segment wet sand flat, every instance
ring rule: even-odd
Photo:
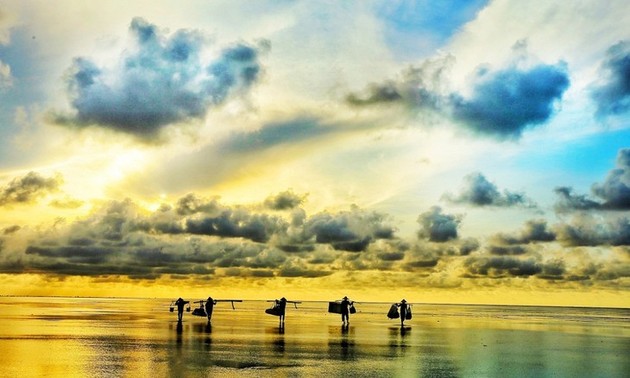
[[[220,303],[215,307],[211,326],[203,319],[186,312],[180,325],[168,308],[169,300],[153,299],[30,298],[4,297],[0,299],[0,376],[62,376],[66,377],[139,376],[180,376],[184,377],[245,376],[468,377],[625,377],[630,368],[630,309],[620,309],[497,306],[413,305],[413,317],[402,329],[398,321],[385,318],[390,304],[360,304],[347,329],[341,326],[340,315],[327,313],[327,302],[305,302],[297,308],[288,306],[285,327],[280,330],[277,317],[263,313],[269,304],[262,301],[245,301],[232,310],[230,303]]]

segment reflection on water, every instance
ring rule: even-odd
[[[39,375],[54,376],[220,376],[224,375],[255,376],[333,375],[356,376],[434,376],[445,377],[470,376],[623,376],[628,369],[627,352],[630,348],[630,310],[523,307],[415,305],[413,320],[404,328],[386,318],[387,304],[364,304],[352,318],[352,326],[342,326],[337,315],[326,313],[326,303],[305,302],[299,309],[287,310],[286,328],[278,328],[277,318],[264,314],[265,302],[244,302],[237,310],[216,308],[211,323],[185,313],[183,322],[178,323],[174,314],[168,312],[168,300],[99,299],[79,298],[0,298],[0,365],[5,376]]]
[[[332,360],[349,361],[357,361],[357,353],[361,353],[356,349],[355,332],[356,328],[348,325],[342,325],[340,326],[328,326],[328,358]]]

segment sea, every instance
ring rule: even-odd
[[[401,326],[400,320],[386,318],[391,303],[357,303],[348,327],[342,326],[340,314],[328,313],[328,302],[305,302],[287,305],[284,327],[280,326],[278,317],[264,313],[273,303],[262,301],[225,302],[215,304],[211,322],[185,311],[181,324],[170,310],[171,299],[43,297],[0,297],[0,377],[449,377],[630,377],[630,308],[607,308],[412,304],[412,318]],[[185,298],[193,302],[202,298]],[[199,304],[191,303],[193,310]]]

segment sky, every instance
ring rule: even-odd
[[[357,300],[456,303],[529,304],[630,307],[630,17],[626,1],[299,1],[21,1],[0,0],[0,295],[53,295],[229,298],[327,300],[347,295]]]

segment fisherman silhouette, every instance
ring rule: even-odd
[[[405,299],[402,299],[400,303],[395,305],[400,308],[400,313],[401,327],[404,327],[404,321],[407,317],[409,311],[409,306],[406,301]]]
[[[276,306],[278,310],[279,316],[279,324],[280,328],[283,328],[284,326],[285,317],[287,300],[284,296],[280,300],[276,300]]]
[[[180,296],[175,302],[176,306],[177,304],[178,314],[178,322],[181,322],[183,317],[184,306],[190,302],[188,301],[183,300]]]
[[[208,297],[207,301],[205,303],[205,308],[209,324],[211,321],[212,314],[214,305],[218,302],[211,297]]]
[[[341,314],[342,324],[349,325],[349,317],[350,307],[352,306],[353,302],[349,300],[347,296],[344,296],[344,297],[341,302]]]
[[[286,309],[286,303],[293,303],[297,310],[297,304],[302,303],[299,301],[289,301],[284,297],[280,298],[282,299],[270,301],[267,302],[272,302],[275,304],[270,308],[266,309],[265,312],[270,315],[277,316],[279,317],[279,329],[283,329],[284,325]]]

